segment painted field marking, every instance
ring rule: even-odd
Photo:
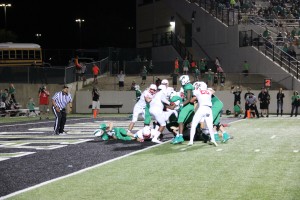
[[[260,152],[260,149],[255,149],[254,152]]]
[[[273,135],[273,137],[272,135],[270,139],[274,139],[276,136],[277,135]]]

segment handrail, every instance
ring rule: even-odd
[[[252,46],[256,48],[257,50],[262,52],[267,56],[271,58],[273,62],[277,63],[279,65],[290,74],[297,79],[299,79],[300,78],[299,73],[300,62],[295,58],[285,52],[274,43],[253,30],[249,30],[247,31],[240,31],[240,38],[242,38],[242,43],[240,43],[240,47],[247,46]]]

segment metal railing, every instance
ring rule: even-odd
[[[193,56],[186,47],[180,40],[176,34],[172,32],[167,32],[163,33],[153,34],[152,39],[153,43],[153,47],[157,47],[162,46],[171,45],[174,47],[181,57],[183,60],[187,55],[188,60],[192,61],[193,60]]]
[[[273,42],[265,38],[260,34],[252,30],[247,30],[249,31],[240,31],[239,35],[240,39],[240,47],[247,46],[252,46],[256,48],[259,51],[263,53],[268,57],[274,62],[276,63],[289,73],[298,80],[300,78],[299,74],[300,72],[299,67],[300,69],[300,63],[297,59],[286,52],[285,52],[280,48]]]
[[[11,82],[16,83],[29,83],[36,84],[34,83],[49,84],[65,84],[75,82],[78,78],[78,71],[76,71],[75,66],[71,65],[72,66],[48,67],[36,67],[30,66],[8,67],[0,67],[0,83],[7,83]],[[108,57],[99,61],[89,63],[85,63],[86,69],[83,75],[87,78],[93,77],[92,68],[93,64],[96,64],[100,69],[100,73],[103,74],[109,71],[109,66]],[[82,73],[84,72],[79,72]]]

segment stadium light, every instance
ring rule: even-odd
[[[13,5],[9,4],[3,3],[1,5],[0,3],[0,7],[3,7],[4,8],[5,22],[5,30],[6,28],[7,22],[6,13],[6,9],[7,7],[11,7]]]
[[[80,44],[80,49],[82,46],[82,29],[81,31],[82,27],[82,23],[86,21],[83,19],[79,19],[81,18],[75,20],[75,22],[79,24],[79,30]]]
[[[174,16],[171,16],[170,23],[170,24],[173,28],[175,25],[175,21]]]

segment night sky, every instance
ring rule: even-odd
[[[11,3],[13,7],[8,7],[6,12],[7,22],[7,30],[13,31],[18,37],[18,42],[37,43],[41,44],[44,49],[52,49],[57,48],[61,49],[84,48],[117,47],[135,47],[135,0],[107,1],[85,0],[78,4],[73,1],[53,0],[49,1],[43,0],[7,0],[0,3]],[[0,29],[5,28],[4,17],[4,8],[0,6]],[[74,21],[78,18],[86,20],[82,23],[81,32],[81,37],[82,41],[80,47],[80,35],[79,24]],[[34,34],[41,33],[39,40]],[[133,30],[128,29],[128,27],[133,27]]]

